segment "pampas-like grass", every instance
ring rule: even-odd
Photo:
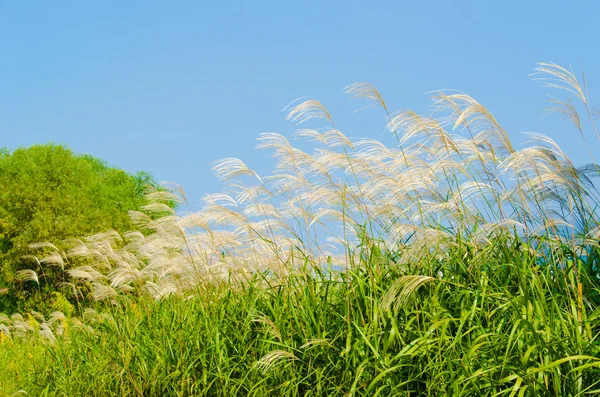
[[[187,202],[182,188],[149,192],[147,206],[130,216],[138,229],[121,235],[111,232],[70,240],[64,253],[47,243],[33,245],[32,268],[18,273],[24,283],[34,281],[43,289],[46,271],[65,271],[64,287],[73,293],[81,319],[60,313],[0,316],[0,392],[48,395],[332,395],[579,396],[599,393],[600,348],[599,271],[600,250],[599,195],[593,182],[600,172],[592,157],[590,165],[575,165],[550,137],[535,133],[525,133],[525,146],[518,151],[501,124],[479,101],[453,90],[433,93],[433,114],[423,115],[404,109],[393,113],[375,87],[362,82],[345,88],[351,99],[365,100],[382,110],[385,124],[398,143],[389,146],[373,138],[351,138],[341,133],[327,109],[317,100],[297,101],[288,107],[288,120],[298,123],[324,122],[325,128],[300,128],[292,138],[306,141],[301,150],[282,134],[260,134],[258,148],[270,152],[275,160],[274,173],[261,177],[240,160],[228,158],[214,163],[213,172],[224,184],[224,191],[206,196],[199,212],[186,211]],[[567,69],[548,63],[539,65],[536,76],[548,87],[560,88],[566,99],[552,98],[550,112],[566,116],[591,153],[586,125],[595,131],[594,110],[589,105],[584,85]],[[64,295],[58,295],[52,306],[72,308]],[[183,209],[172,211],[172,202],[181,202]],[[590,122],[577,112],[582,105]]]
[[[312,154],[296,148],[284,136],[274,133],[261,134],[257,148],[271,152],[276,162],[274,174],[261,177],[240,159],[228,158],[216,162],[213,169],[217,178],[225,183],[225,192],[206,196],[203,209],[194,213],[174,213],[166,203],[170,201],[185,202],[185,197],[169,192],[151,192],[142,212],[131,212],[133,223],[149,233],[130,232],[121,237],[111,233],[82,238],[67,254],[67,260],[88,260],[88,265],[68,270],[71,277],[91,284],[94,298],[111,299],[120,291],[142,290],[158,298],[171,293],[186,294],[202,282],[265,271],[281,275],[308,262],[319,269],[327,264],[348,269],[351,263],[348,253],[354,251],[365,234],[388,250],[398,252],[402,262],[419,260],[420,255],[442,255],[457,240],[478,247],[490,241],[491,234],[506,233],[547,244],[564,244],[581,253],[597,234],[599,195],[592,182],[599,169],[594,163],[577,168],[550,137],[535,133],[526,134],[528,146],[517,151],[506,131],[484,106],[464,93],[436,92],[433,97],[435,114],[423,116],[408,110],[390,113],[380,93],[370,85],[360,82],[344,89],[351,98],[369,100],[384,110],[387,128],[398,139],[398,145],[389,147],[372,138],[350,139],[338,130],[331,115],[321,103],[312,99],[296,102],[289,106],[287,119],[298,124],[321,118],[327,125],[324,130],[300,129],[293,136],[318,145]],[[535,74],[547,87],[563,89],[590,110],[584,89],[572,72],[552,63],[540,63]],[[585,133],[571,97],[564,100],[553,99],[551,112],[564,114],[580,133]],[[39,266],[64,265],[58,251],[39,260]],[[35,280],[35,271],[20,272],[21,278]],[[38,244],[37,248],[52,249],[49,244]]]

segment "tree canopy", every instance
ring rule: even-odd
[[[132,175],[120,169],[111,167],[104,161],[88,155],[77,155],[64,146],[53,144],[44,144],[14,150],[0,149],[0,312],[35,307],[28,303],[37,294],[38,300],[52,291],[56,283],[46,277],[44,285],[45,291],[38,285],[36,290],[26,288],[15,277],[17,271],[27,266],[24,256],[31,253],[29,245],[38,242],[51,242],[59,247],[64,239],[83,236],[112,229],[122,232],[133,228],[127,211],[137,210],[143,205],[145,189],[148,185],[156,187],[156,180],[145,171]]]

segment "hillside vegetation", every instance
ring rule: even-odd
[[[70,263],[59,256],[40,257],[40,263],[30,254],[40,254],[30,246],[41,242],[53,244],[59,252],[67,248],[63,240],[105,231],[109,229],[125,232],[133,228],[128,211],[140,209],[145,203],[144,194],[147,186],[157,186],[150,174],[141,172],[134,176],[122,170],[108,166],[104,161],[87,155],[77,155],[62,145],[46,144],[11,150],[0,149],[0,253],[0,311],[9,312],[31,310],[51,310],[47,303],[53,292],[73,298],[72,288],[61,284],[70,280],[66,271]],[[28,281],[33,276],[30,270],[35,272],[36,285]]]
[[[535,74],[542,84],[563,93],[566,99],[553,99],[551,111],[569,118],[592,157],[588,165],[576,166],[548,136],[528,133],[526,147],[517,150],[504,129],[482,104],[463,93],[439,92],[434,95],[435,114],[426,117],[407,110],[391,112],[375,87],[362,83],[346,88],[352,98],[369,100],[381,108],[388,129],[398,141],[390,147],[374,139],[349,139],[339,130],[326,108],[314,99],[290,105],[288,119],[299,124],[319,118],[328,125],[323,129],[299,129],[295,136],[317,144],[312,154],[294,147],[286,137],[272,133],[260,135],[258,148],[272,151],[277,165],[272,176],[260,176],[238,159],[228,158],[215,163],[214,174],[227,185],[223,193],[208,195],[200,212],[176,213],[168,203],[185,201],[184,195],[160,190],[145,196],[150,203],[130,214],[136,232],[106,232],[69,242],[64,252],[44,245],[45,254],[83,263],[68,270],[72,287],[92,303],[69,316],[57,311],[49,315],[35,313],[0,316],[0,383],[8,395],[22,391],[33,395],[252,396],[397,395],[584,396],[600,392],[600,225],[598,217],[599,193],[593,184],[600,170],[587,143],[600,138],[585,88],[570,70],[551,63],[540,63]]]

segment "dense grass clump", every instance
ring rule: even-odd
[[[360,395],[502,395],[575,396],[600,391],[600,299],[597,279],[589,279],[587,272],[576,275],[573,263],[567,260],[541,267],[534,256],[503,240],[472,256],[468,247],[458,247],[446,264],[429,257],[403,270],[375,247],[366,251],[347,273],[327,272],[317,268],[279,278],[256,274],[244,283],[205,284],[186,300],[173,295],[160,301],[120,299],[117,306],[107,308],[99,315],[89,311],[85,314],[90,328],[71,329],[50,345],[35,336],[24,341],[6,340],[2,343],[2,383],[7,394],[23,389],[32,395],[145,396],[180,395],[279,395],[283,396]],[[585,288],[577,289],[576,276]]]
[[[594,159],[586,166],[575,165],[548,136],[530,134],[531,144],[517,151],[503,128],[484,106],[463,93],[439,92],[434,98],[436,119],[409,111],[390,112],[378,91],[368,84],[355,84],[346,89],[352,97],[372,100],[385,111],[387,129],[399,140],[392,148],[372,139],[351,140],[339,131],[327,109],[315,99],[291,105],[288,119],[300,123],[320,118],[328,123],[326,130],[300,129],[295,135],[318,143],[312,155],[295,147],[281,134],[262,134],[259,147],[274,152],[276,171],[263,178],[238,159],[225,159],[214,164],[215,175],[226,183],[226,192],[207,196],[201,211],[175,213],[169,203],[185,201],[184,195],[160,190],[147,196],[150,203],[130,216],[138,231],[121,234],[110,232],[69,241],[66,252],[44,252],[83,264],[68,270],[79,316],[68,317],[57,311],[47,318],[38,313],[0,317],[0,377],[5,393],[25,392],[42,395],[223,395],[319,396],[324,395],[407,395],[581,396],[600,392],[600,225],[598,214],[600,195],[593,182],[600,170]],[[584,128],[591,128],[600,142],[587,94],[571,71],[547,62],[536,69],[547,86],[561,89],[580,101],[586,119],[578,113],[572,100],[553,99],[553,110],[568,117],[585,139]]]

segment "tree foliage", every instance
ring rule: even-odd
[[[7,149],[0,150],[0,312],[39,307],[34,301],[44,300],[57,287],[56,272],[46,272],[45,277],[40,277],[40,285],[35,286],[30,282],[21,282],[15,277],[18,271],[31,266],[24,257],[31,252],[29,245],[38,242],[50,242],[60,247],[64,239],[79,237],[111,229],[121,232],[132,229],[132,225],[127,211],[139,209],[143,205],[145,188],[149,185],[156,187],[156,182],[148,173],[140,172],[136,175],[111,167],[104,161],[88,155],[78,155],[62,145],[46,144],[17,149],[11,152]]]

